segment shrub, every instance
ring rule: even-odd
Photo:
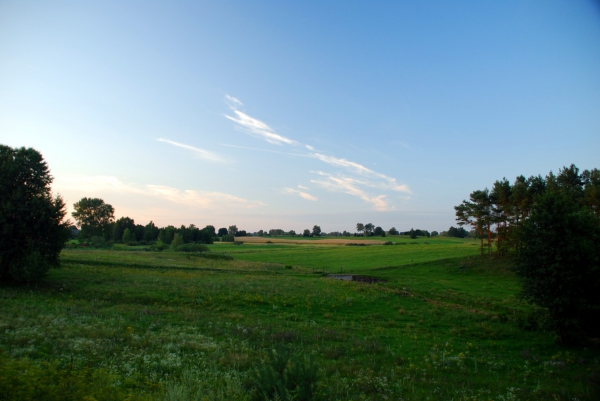
[[[179,246],[174,250],[177,252],[210,252],[209,248],[205,245],[201,244],[195,244],[192,243],[188,244],[184,244]]]
[[[162,242],[160,238],[156,241],[156,243],[152,245],[151,244],[150,250],[152,251],[156,251],[160,252],[165,250],[168,249],[169,246],[163,242]]]
[[[254,380],[254,386],[256,390],[254,394],[254,400],[259,401],[277,399],[284,401],[298,400],[299,401],[311,400],[315,398],[315,389],[319,381],[318,368],[311,357],[305,359],[300,356],[292,355],[291,351],[282,345],[275,350],[269,350],[269,361],[255,373]]]
[[[175,233],[173,239],[171,242],[171,249],[174,250],[175,250],[180,246],[184,244],[184,240],[183,240],[182,236],[176,233],[176,235]]]
[[[232,235],[226,234],[221,237],[221,242],[235,242],[235,237]]]
[[[395,244],[391,241],[388,241],[383,244],[384,245],[393,245]]]

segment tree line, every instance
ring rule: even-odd
[[[472,228],[480,240],[481,254],[487,253],[492,256],[494,242],[498,256],[504,255],[511,249],[518,250],[520,246],[519,232],[523,222],[527,220],[542,196],[548,192],[561,192],[566,194],[579,206],[588,208],[594,215],[598,216],[600,208],[600,173],[598,169],[586,170],[580,173],[575,164],[561,169],[556,176],[551,171],[545,178],[540,175],[526,178],[522,175],[517,177],[513,183],[504,178],[493,183],[491,190],[487,188],[474,191],[469,195],[469,200],[465,200],[459,205],[454,207],[458,225]]]
[[[114,208],[103,200],[98,198],[84,198],[74,204],[74,211],[72,215],[80,229],[77,233],[77,237],[82,241],[90,240],[95,243],[100,243],[108,241],[121,242],[128,244],[148,244],[158,242],[169,246],[176,238],[184,243],[212,244],[215,239],[233,242],[234,237],[247,235],[246,231],[238,229],[236,225],[221,228],[217,231],[213,225],[207,225],[202,229],[193,224],[176,227],[172,225],[158,228],[151,220],[147,225],[136,224],[133,218],[128,217],[114,218]]]

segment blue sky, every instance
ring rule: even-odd
[[[82,197],[101,197],[116,208],[116,217],[130,216],[140,223],[236,226],[251,231],[275,228],[301,230],[319,224],[324,231],[353,230],[357,222],[371,222],[384,228],[444,230],[454,223],[454,209],[471,191],[491,186],[496,179],[549,173],[574,162],[580,169],[600,168],[600,5],[592,1],[316,2],[215,1],[195,2],[52,2],[0,1],[0,143],[37,148],[44,155],[55,178],[53,189],[64,197],[69,207]]]

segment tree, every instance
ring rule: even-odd
[[[312,231],[312,235],[315,236],[319,237],[321,233],[321,229],[320,226],[316,225],[315,224]]]
[[[410,232],[409,233],[411,239],[416,239],[417,237],[415,230],[411,228]]]
[[[399,235],[399,234],[398,230],[394,227],[393,227],[388,230],[389,235]]]
[[[181,235],[176,233],[176,235],[175,233],[171,242],[171,248],[172,250],[176,250],[177,248],[185,243]]]
[[[59,255],[69,235],[69,221],[62,222],[66,213],[64,202],[60,196],[53,197],[51,191],[52,177],[42,155],[33,148],[16,148],[0,145],[0,281],[25,282],[33,282],[41,280],[47,273],[50,268],[59,266]]]
[[[113,230],[113,237],[115,242],[119,242],[122,241],[125,229],[129,228],[130,232],[135,232],[135,224],[134,220],[128,217],[120,217],[115,223]]]
[[[125,244],[129,244],[129,243],[134,241],[135,239],[135,237],[131,232],[129,228],[126,228],[123,233],[122,238],[122,242]]]
[[[600,239],[600,222],[588,208],[580,206],[572,188],[568,187],[566,191],[552,190],[541,196],[532,211],[530,217],[523,222],[519,234],[521,245],[518,255],[517,274],[522,282],[522,297],[548,310],[550,323],[557,334],[560,342],[569,343],[579,342],[585,335],[596,337],[600,336],[600,326],[597,324],[600,316]]]
[[[374,225],[371,223],[369,223],[364,226],[365,236],[370,236],[372,233],[374,229]]]
[[[74,205],[73,217],[81,228],[80,236],[84,238],[90,238],[94,236],[109,238],[110,230],[114,221],[114,209],[111,205],[104,202],[104,200],[97,198],[90,198],[84,197]]]
[[[375,226],[374,235],[377,236],[385,236],[385,232],[384,231],[381,227],[377,226],[376,228]]]
[[[235,236],[238,230],[237,226],[235,225],[231,225],[233,226],[229,226],[228,233],[230,235]]]
[[[294,230],[290,230],[289,233],[290,236],[296,236],[296,232]]]
[[[204,230],[209,233],[212,237],[216,237],[217,235],[215,229],[215,227],[211,225],[207,225],[203,230]]]
[[[356,229],[358,233],[360,233],[364,231],[365,229],[365,227],[363,223],[357,223],[356,225]]]
[[[306,229],[305,229],[303,233],[303,237],[310,237],[311,235],[311,234],[310,230]]]
[[[431,237],[434,237],[439,235],[439,234],[438,232],[434,230],[434,231],[431,232]]]
[[[151,220],[145,227],[144,230],[144,240],[149,242],[158,240],[157,239],[159,234],[159,230]]]
[[[220,228],[218,231],[218,237],[221,237],[225,235],[228,235],[228,231],[227,228]]]

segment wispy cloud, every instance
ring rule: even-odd
[[[265,204],[259,201],[251,201],[235,196],[218,192],[211,191],[181,190],[167,186],[155,185],[146,185],[150,194],[167,200],[177,204],[183,204],[191,206],[201,206],[206,208],[210,208],[216,205],[230,207],[240,207],[248,209],[254,208],[260,206],[265,206]]]
[[[265,123],[257,119],[252,117],[238,109],[242,104],[239,100],[226,94],[226,99],[235,116],[224,115],[226,118],[234,122],[247,133],[253,136],[264,140],[269,143],[279,145],[285,144],[292,145],[297,145],[298,142],[278,134],[270,127]]]
[[[408,193],[412,193],[408,186],[405,184],[398,184],[395,178],[389,177],[384,174],[376,172],[362,165],[342,158],[338,158],[318,153],[312,153],[310,156],[333,166],[344,168],[364,176],[377,179],[379,181],[368,181],[364,180],[360,182],[363,185],[369,186],[371,187]]]
[[[230,107],[235,108],[242,106],[243,106],[243,103],[238,99],[234,97],[227,94],[226,93],[225,99],[226,97],[226,102],[228,103]]]
[[[312,158],[312,156],[305,154],[294,153],[277,151],[266,149],[254,148],[241,146],[228,144],[222,144],[221,142],[220,146],[235,148],[250,150],[262,152],[272,153],[279,154],[294,156],[299,157]]]
[[[361,199],[372,204],[377,211],[383,211],[394,210],[388,204],[385,199],[388,195],[380,195],[374,196],[370,195],[366,192],[357,186],[364,183],[351,177],[337,176],[319,171],[313,173],[315,173],[323,177],[322,179],[312,180],[310,181],[332,192],[341,192],[359,197]]]
[[[140,186],[124,182],[116,177],[110,176],[59,175],[55,177],[53,188],[59,192],[81,193],[85,196],[101,196],[96,194],[114,193],[121,194],[135,194],[139,196],[162,199],[176,204],[202,207],[208,209],[241,208],[250,209],[266,205],[262,202],[249,200],[232,195],[213,191],[183,190],[161,185],[150,185]]]
[[[307,200],[313,201],[317,201],[319,199],[305,192],[300,191],[292,188],[287,188],[287,187],[282,189],[282,192],[290,194],[295,194]]]
[[[339,158],[322,153],[309,144],[303,144],[304,152],[298,148],[298,153],[290,153],[248,148],[245,149],[270,152],[315,159],[334,167],[345,170],[345,174],[333,174],[316,172],[323,178],[311,181],[330,191],[341,192],[356,196],[363,200],[372,204],[379,211],[391,210],[394,208],[388,205],[387,194],[372,195],[365,188],[372,188],[383,191],[393,191],[408,194],[413,194],[407,184],[399,184],[396,179],[368,168],[358,163],[343,158]],[[298,142],[282,136],[278,134],[265,123],[250,116],[241,111],[242,102],[232,96],[226,95],[226,100],[234,115],[224,115],[230,120],[236,123],[249,134],[262,139],[270,143],[280,145],[285,144],[298,146]],[[284,192],[298,195],[310,200],[317,200],[314,196],[296,189],[284,188]],[[226,146],[239,147],[234,145],[222,145]],[[297,186],[301,189],[306,189],[305,187]]]
[[[158,138],[157,141],[167,143],[171,145],[193,151],[197,156],[203,159],[215,162],[223,162],[226,161],[216,154],[206,150],[195,147],[190,145],[184,144],[166,139]]]

